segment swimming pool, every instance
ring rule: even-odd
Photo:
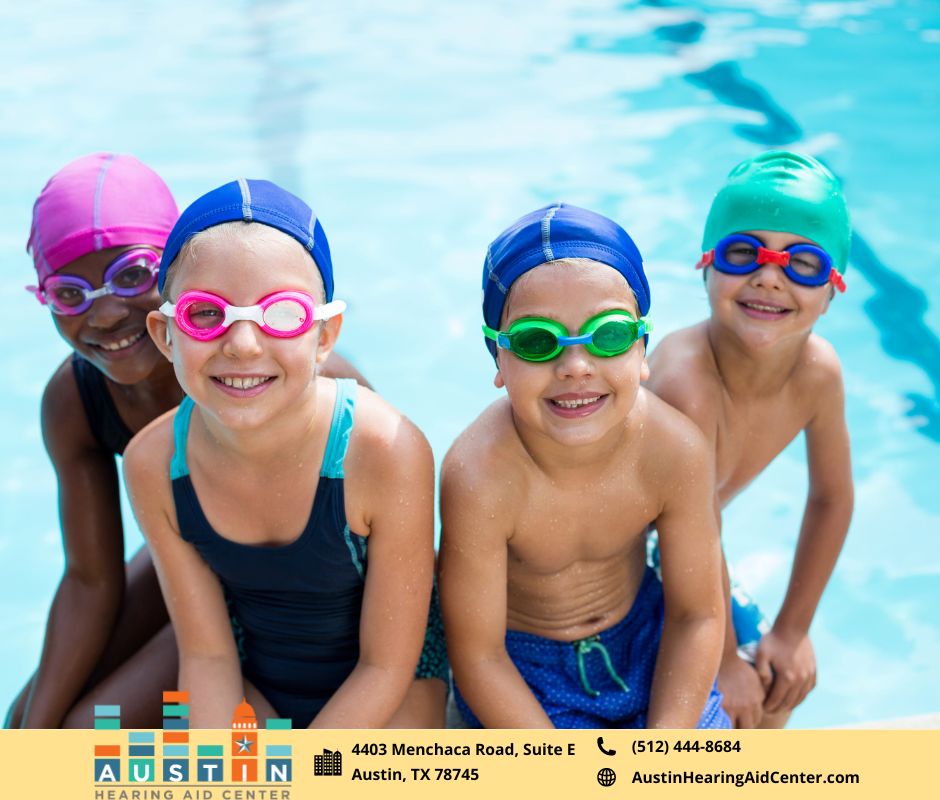
[[[296,2],[98,4],[96,13],[56,0],[39,6],[3,9],[0,42],[9,62],[1,77],[5,190],[0,196],[0,287],[6,312],[0,335],[0,362],[9,380],[0,407],[6,470],[0,486],[0,697],[5,705],[36,665],[47,608],[62,565],[54,482],[39,436],[38,401],[48,375],[67,352],[42,309],[21,290],[32,278],[24,248],[32,199],[50,174],[74,156],[105,149],[135,153],[166,177],[182,206],[210,187],[239,175],[272,178],[311,200],[329,235],[337,271],[337,294],[351,303],[340,346],[386,396],[425,429],[439,462],[457,433],[497,394],[479,328],[479,272],[486,243],[519,213],[560,198],[616,217],[634,235],[648,263],[657,336],[702,318],[707,312],[699,275],[692,270],[710,197],[734,162],[768,145],[791,145],[822,157],[844,180],[858,236],[847,275],[848,288],[817,327],[835,345],[844,365],[857,497],[850,537],[813,625],[820,684],[793,717],[793,726],[833,725],[940,710],[936,672],[940,657],[940,492],[940,242],[934,240],[939,133],[940,7],[911,1],[800,2],[781,1],[688,3],[551,0],[530,5],[497,0],[466,4],[413,0],[382,11],[376,3],[350,2],[331,11]],[[726,545],[740,578],[767,609],[782,599],[807,485],[802,443],[797,441],[725,512]]]

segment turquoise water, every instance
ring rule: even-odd
[[[0,405],[4,473],[0,483],[0,702],[12,697],[36,663],[47,608],[62,567],[54,479],[39,438],[38,401],[47,377],[67,352],[44,311],[20,288],[32,279],[24,249],[32,200],[49,175],[74,156],[102,149],[133,152],[165,175],[182,206],[212,186],[240,175],[275,179],[311,200],[330,238],[337,270],[337,294],[351,303],[340,345],[377,387],[426,431],[439,461],[459,431],[498,394],[479,331],[479,274],[485,243],[521,212],[560,198],[618,218],[634,236],[647,260],[657,335],[697,321],[707,313],[700,278],[692,269],[708,200],[733,163],[761,148],[782,143],[819,155],[844,179],[858,235],[847,275],[848,288],[817,327],[838,349],[845,373],[857,500],[848,542],[813,625],[820,685],[793,717],[794,726],[825,726],[940,710],[937,665],[940,661],[940,492],[940,246],[935,231],[939,139],[940,9],[934,3],[901,1],[652,3],[557,0],[530,4],[496,0],[467,4],[413,0],[385,10],[378,3],[347,2],[330,10],[299,2],[207,3],[43,3],[0,10],[0,72],[4,189],[0,196],[0,285],[6,317],[0,331],[0,363],[9,380]],[[776,610],[784,591],[806,489],[804,446],[798,440],[726,511],[726,545],[739,577],[766,608]],[[129,520],[128,547],[141,541]]]

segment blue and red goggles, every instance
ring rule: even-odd
[[[775,264],[781,267],[788,278],[797,284],[814,287],[830,283],[840,292],[845,292],[846,285],[842,275],[833,265],[831,257],[821,247],[806,243],[795,244],[782,251],[767,249],[759,239],[746,234],[733,234],[719,240],[713,249],[704,253],[695,268],[699,269],[712,265],[720,272],[737,275],[751,274],[765,264]]]

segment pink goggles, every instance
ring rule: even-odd
[[[223,335],[235,321],[252,321],[270,336],[281,338],[296,337],[308,331],[316,321],[326,320],[343,313],[347,304],[340,299],[318,306],[310,294],[298,291],[279,291],[265,296],[254,305],[243,307],[232,305],[222,297],[205,291],[193,290],[183,292],[174,304],[166,301],[158,310],[167,317],[173,318],[179,328],[190,337],[202,341],[208,341]]]

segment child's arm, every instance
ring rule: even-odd
[[[65,568],[49,613],[40,663],[21,727],[38,728],[58,728],[79,695],[105,650],[119,612],[125,588],[123,541],[117,474],[113,455],[100,448],[81,412],[81,402],[68,360],[50,381],[42,400],[42,428],[45,445],[58,479],[59,509],[65,553]]]
[[[385,446],[378,442],[370,442],[368,492],[370,510],[366,581],[360,626],[360,655],[355,668],[312,722],[311,728],[380,728],[388,724],[412,684],[426,628],[434,565],[434,461],[428,442],[414,425],[401,417],[394,439]]]
[[[650,357],[651,375],[647,387],[672,406],[687,415],[703,433],[714,462],[717,450],[718,416],[717,398],[721,392],[707,372],[703,373],[696,368],[697,362],[690,358],[681,346],[673,350],[680,339],[674,334],[665,338]],[[721,564],[724,604],[725,635],[718,677],[719,688],[723,696],[723,705],[735,728],[755,728],[762,717],[765,691],[753,666],[738,656],[736,635],[732,619],[729,572],[722,547]],[[720,535],[721,529],[721,506],[716,490],[712,502]]]
[[[721,555],[713,503],[714,475],[711,456],[700,432],[684,419],[682,437],[677,436],[666,460],[660,483],[667,493],[663,510],[656,522],[660,545],[665,617],[661,643],[657,659],[649,708],[648,728],[696,728],[718,669],[724,642],[724,601],[722,596]]]
[[[184,541],[178,532],[169,478],[172,412],[150,425],[136,437],[127,448],[124,459],[124,471],[127,488],[140,527],[149,545],[175,634],[180,656],[179,689],[191,693],[191,723],[193,728],[227,728],[230,724],[232,711],[245,695],[237,650],[223,593],[218,580],[192,545]]]
[[[806,429],[806,436],[809,473],[809,491],[789,584],[783,604],[771,631],[762,638],[757,654],[756,667],[768,692],[763,708],[770,713],[795,708],[815,686],[816,678],[815,658],[808,632],[820,599],[833,570],[849,527],[853,505],[853,489],[849,441],[844,412],[844,392],[838,360],[831,348],[826,354],[824,382],[816,394],[820,399],[820,407]]]
[[[452,450],[442,466],[441,491],[442,537],[440,559],[440,588],[449,657],[455,680],[464,698],[485,728],[553,728],[551,721],[519,673],[505,649],[507,606],[507,560],[508,554],[505,506],[497,492],[484,481],[474,481],[462,457]]]

